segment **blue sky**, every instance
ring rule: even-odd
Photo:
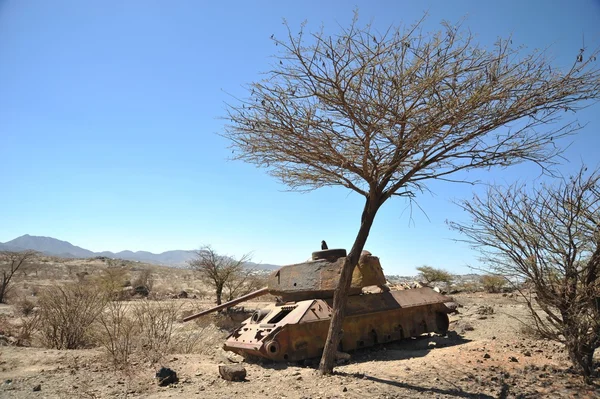
[[[333,247],[350,247],[358,228],[363,199],[343,189],[322,189],[306,194],[294,193],[251,165],[228,160],[227,141],[218,135],[224,125],[225,102],[244,93],[242,85],[260,79],[260,72],[267,71],[277,50],[268,37],[284,34],[283,17],[294,28],[307,19],[309,31],[323,26],[331,33],[351,21],[354,8],[358,8],[361,22],[369,22],[383,30],[392,24],[413,23],[427,11],[426,29],[436,31],[441,20],[457,21],[466,16],[465,24],[484,45],[512,34],[514,42],[532,49],[549,47],[557,68],[570,66],[579,51],[584,33],[586,46],[592,49],[600,46],[600,1],[354,1],[250,1],[226,2],[182,1],[50,1],[4,0],[0,4],[0,243],[24,234],[52,236],[95,251],[193,249],[209,243],[219,252],[236,256],[252,251],[256,262],[287,264],[305,260],[324,238]],[[482,187],[441,183],[430,184],[435,195],[425,194],[417,199],[428,216],[415,209],[411,215],[403,199],[388,201],[379,213],[366,247],[380,257],[386,274],[413,274],[415,267],[426,264],[460,273],[469,271],[466,265],[477,265],[477,253],[452,239],[460,238],[446,227],[445,220],[464,220],[465,216],[451,201],[469,197]],[[569,141],[565,164],[558,169],[568,174],[582,162],[598,166],[600,106],[596,104],[575,116],[587,126]],[[539,170],[529,164],[512,169],[478,173],[484,181],[506,183],[537,178]]]

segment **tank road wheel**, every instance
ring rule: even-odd
[[[437,312],[436,315],[436,330],[435,332],[439,334],[446,335],[448,331],[449,325],[449,319],[447,313]]]
[[[312,260],[317,260],[321,259],[328,260],[333,260],[337,259],[341,257],[345,257],[347,254],[345,249],[326,249],[328,250],[324,250],[312,252]]]

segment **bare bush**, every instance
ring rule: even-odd
[[[21,315],[26,317],[30,315],[33,311],[35,307],[36,306],[34,302],[24,297],[21,297],[14,305],[17,310]]]
[[[46,347],[60,349],[75,349],[90,346],[93,341],[92,326],[102,312],[107,302],[107,297],[104,291],[92,284],[68,283],[63,285],[48,287],[41,293],[38,304],[40,311],[40,323],[43,342]]]
[[[460,206],[471,215],[472,223],[451,223],[452,227],[463,233],[471,244],[482,251],[483,258],[495,274],[508,277],[530,288],[526,290],[519,287],[519,292],[528,304],[534,325],[540,335],[565,344],[572,362],[589,384],[594,373],[593,355],[600,342],[600,169],[588,174],[583,166],[575,176],[560,179],[556,185],[540,185],[529,189],[524,185],[513,185],[507,188],[491,187],[486,198],[475,197],[470,201],[463,201]],[[534,304],[540,307],[542,312],[538,312]]]
[[[137,335],[139,332],[139,325],[130,315],[130,307],[127,303],[120,301],[109,301],[104,312],[101,313],[98,318],[99,330],[96,336],[96,341],[105,349],[111,360],[115,368],[127,368],[129,365],[130,358],[135,348]]]
[[[16,337],[18,346],[31,346],[32,341],[35,333],[39,331],[40,321],[40,314],[36,312],[32,312],[27,316],[21,318],[18,324],[17,329],[17,333]]]
[[[30,346],[34,333],[38,332],[39,320],[39,314],[33,313],[28,317],[23,317],[16,319],[8,317],[4,315],[0,315],[0,335],[4,342],[0,342],[0,345],[6,342],[6,343],[18,346]]]
[[[139,348],[143,356],[153,364],[159,362],[166,354],[170,353],[173,334],[178,312],[180,305],[173,302],[165,302],[139,301],[133,309],[133,317],[138,329]]]

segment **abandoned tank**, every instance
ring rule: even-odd
[[[223,349],[248,357],[260,357],[278,361],[298,361],[321,356],[325,344],[332,313],[333,293],[337,284],[346,253],[342,248],[314,252],[310,261],[282,267],[269,276],[267,287],[184,319],[185,321],[226,308],[261,295],[270,294],[277,298],[277,302],[255,312],[229,335]],[[447,314],[453,311],[446,304],[452,300],[428,287],[395,291],[389,290],[378,258],[364,250],[354,270],[339,350],[345,352],[433,332],[443,334],[448,330],[449,322]]]

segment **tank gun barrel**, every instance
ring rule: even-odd
[[[223,309],[231,307],[237,304],[260,296],[265,295],[269,293],[268,286],[263,288],[222,304],[195,314],[185,317],[182,321],[186,322],[205,315],[211,313],[219,311]]]

